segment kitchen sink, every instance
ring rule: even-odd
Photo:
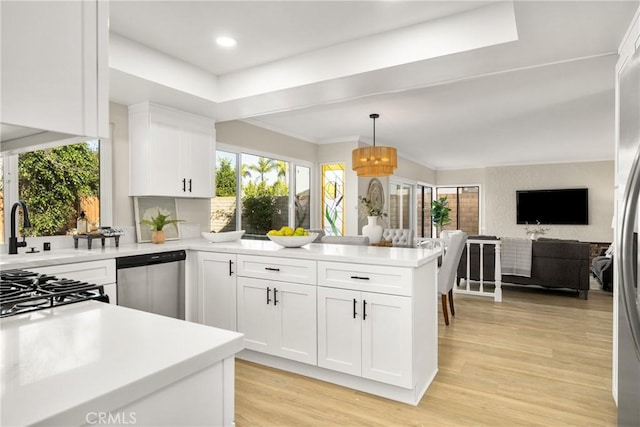
[[[13,255],[3,254],[0,260],[0,268],[10,268],[11,265],[21,265],[25,263],[38,262],[44,262],[63,259],[66,258],[72,259],[80,255],[90,254],[90,250],[67,248],[57,249],[49,251],[42,251],[35,253],[30,253],[20,252],[19,254]]]

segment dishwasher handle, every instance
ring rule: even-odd
[[[172,251],[157,253],[146,254],[123,257],[116,258],[116,269],[120,269],[138,267],[173,262],[184,261],[186,258],[186,250],[178,250],[176,251]]]

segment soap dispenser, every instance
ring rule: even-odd
[[[88,230],[88,222],[86,218],[86,215],[84,211],[81,211],[80,215],[77,220],[77,225],[76,229],[78,234],[87,234]]]

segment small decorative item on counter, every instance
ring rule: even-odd
[[[77,220],[77,234],[81,234],[82,235],[87,234],[88,230],[88,223],[85,212],[81,211],[80,215]]]
[[[526,233],[528,237],[532,240],[536,240],[541,236],[545,234],[546,232],[550,230],[550,228],[548,227],[542,227],[539,221],[536,221],[537,225],[536,227],[530,228],[529,229],[528,223],[525,229]]]
[[[115,246],[119,248],[119,240],[120,236],[124,233],[122,229],[113,228],[106,226],[104,226],[99,228],[88,233],[82,235],[76,234],[74,236],[74,246],[77,250],[79,240],[87,240],[87,246],[90,250],[92,246],[92,240],[97,239],[101,240],[102,247],[105,247],[105,243],[107,238],[113,238],[115,242]]]
[[[163,230],[165,226],[170,224],[174,226],[177,231],[177,222],[184,222],[183,220],[173,219],[168,219],[172,214],[162,214],[158,208],[157,215],[149,220],[144,219],[139,223],[149,226],[152,232],[152,242],[156,244],[160,244],[165,242],[166,238],[165,232]]]
[[[389,215],[379,206],[375,204],[372,199],[364,197],[359,197],[359,213],[361,217],[367,217],[367,224],[362,227],[362,235],[368,237],[371,244],[378,243],[382,239],[383,227],[378,223],[378,219]]]

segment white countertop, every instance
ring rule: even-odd
[[[183,249],[188,250],[220,252],[241,254],[264,255],[286,258],[311,259],[322,261],[351,262],[378,265],[418,267],[435,259],[441,254],[440,249],[383,247],[325,244],[309,244],[299,248],[284,248],[269,240],[253,240],[243,239],[235,242],[213,243],[201,238],[170,241],[159,245],[150,243],[136,244],[121,244],[119,248],[108,246],[103,248],[99,246],[92,249],[60,249],[32,254],[26,254],[22,252],[17,255],[9,255],[3,254],[0,260],[0,269],[23,268],[34,268],[62,264],[114,258],[133,255]]]
[[[87,412],[113,410],[235,354],[243,348],[242,334],[97,302],[90,301],[4,318],[0,321],[1,391],[1,426],[41,424],[48,425],[64,424],[66,418],[84,419]]]

